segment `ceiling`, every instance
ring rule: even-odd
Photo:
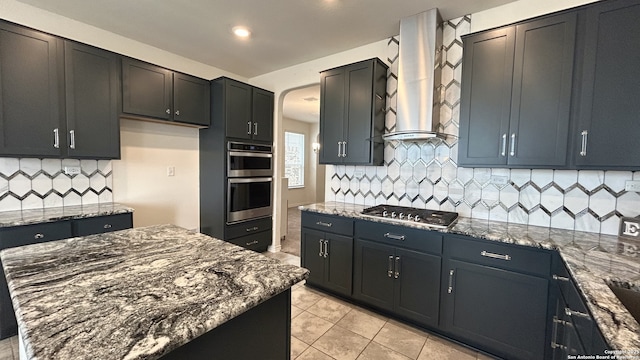
[[[319,122],[319,114],[320,104],[319,100],[320,94],[320,84],[310,86],[290,91],[285,95],[283,103],[283,116],[291,119],[311,123],[315,123]]]
[[[381,40],[399,34],[399,19],[436,7],[444,19],[451,19],[507,3],[513,0],[334,0],[191,0],[186,1],[126,0],[93,1],[79,0],[18,0],[24,3],[35,6],[212,66],[249,78]],[[252,36],[247,40],[235,39],[230,30],[239,24],[251,28]]]

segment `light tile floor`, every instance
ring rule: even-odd
[[[291,360],[346,360],[350,359],[365,360],[425,360],[444,359],[457,360],[490,359],[489,357],[394,320],[346,302],[321,292],[311,289],[300,283],[292,288]],[[19,360],[17,336],[0,341],[0,360]],[[294,265],[300,265],[300,258],[283,252],[275,253],[266,253],[266,255]]]

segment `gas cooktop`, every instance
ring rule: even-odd
[[[402,222],[414,222],[425,224],[432,227],[439,228],[449,228],[455,223],[458,217],[458,213],[437,210],[421,209],[401,206],[383,205],[379,205],[367,208],[366,208],[360,213],[367,217],[380,218],[384,218],[388,220]]]

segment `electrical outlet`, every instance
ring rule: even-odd
[[[490,181],[491,183],[496,185],[503,186],[508,184],[509,179],[507,176],[493,175],[492,175],[490,179]]]
[[[68,175],[77,175],[81,173],[81,168],[78,166],[65,166],[64,169],[64,173]]]
[[[170,177],[175,176],[175,167],[173,166],[168,166],[167,169],[167,176]]]
[[[629,180],[625,182],[625,191],[638,192],[640,192],[640,180]]]

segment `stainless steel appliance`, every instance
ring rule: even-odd
[[[457,220],[459,213],[436,210],[414,208],[410,207],[386,205],[378,205],[364,209],[361,213],[364,217],[383,218],[397,222],[418,222],[434,228],[450,228]]]
[[[226,223],[230,224],[272,216],[273,172],[273,157],[271,145],[256,144],[228,141],[227,146],[227,184]]]
[[[229,141],[227,147],[227,177],[250,177],[267,176],[269,177],[273,175],[273,161],[272,146],[268,145],[254,144]]]

